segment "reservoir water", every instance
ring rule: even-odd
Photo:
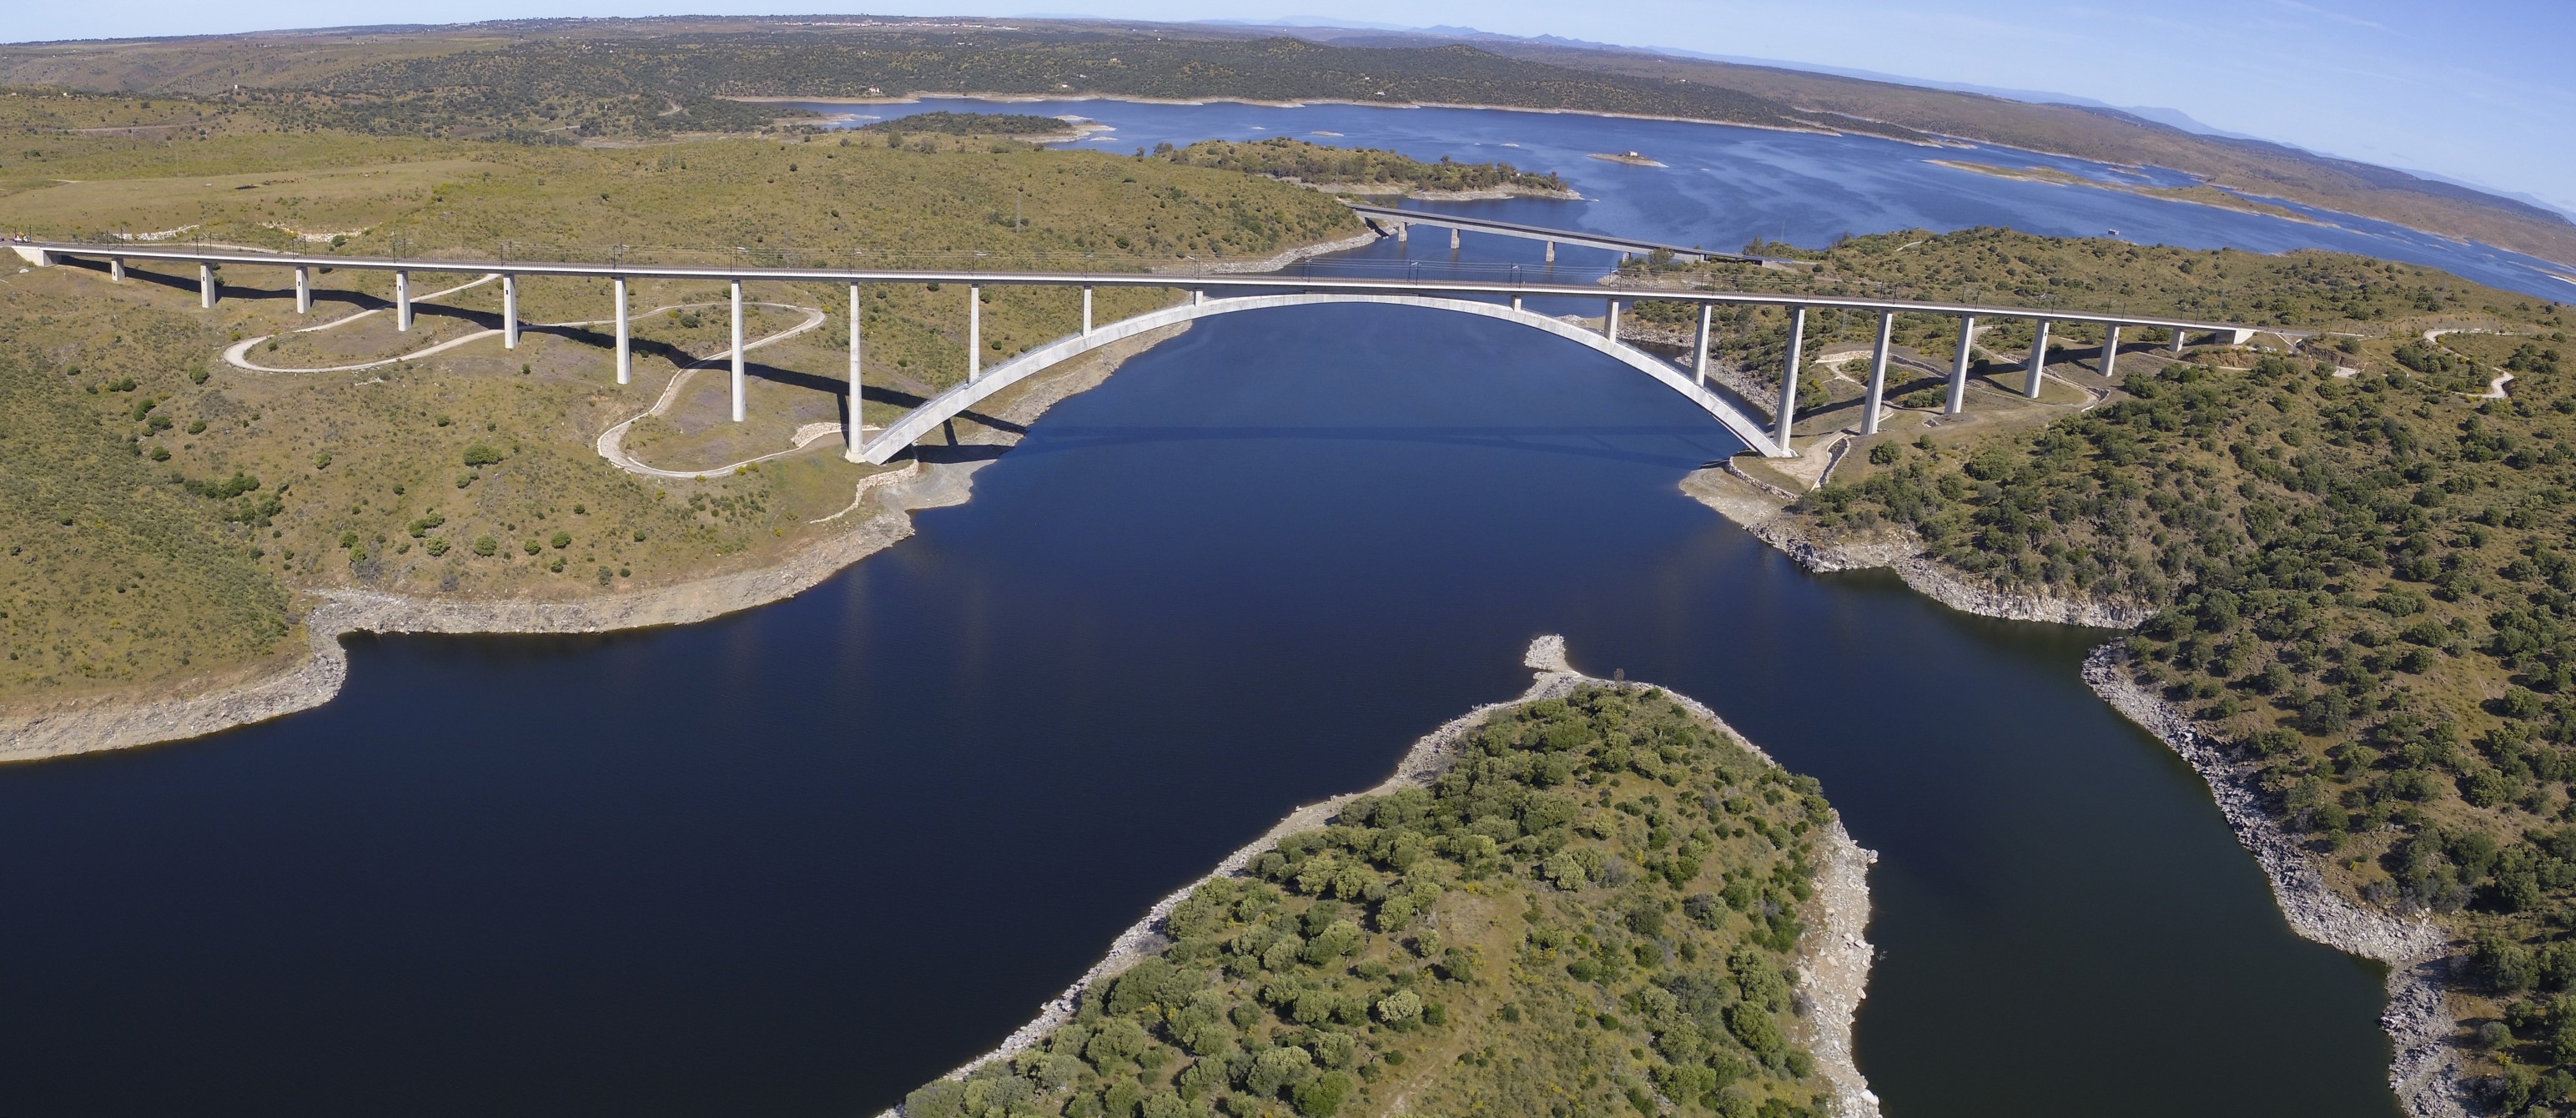
[[[1212,319],[1051,412],[1021,447],[980,471],[969,504],[918,514],[919,535],[792,601],[693,627],[593,638],[358,639],[347,692],[321,710],[183,745],[0,769],[0,1034],[7,1115],[842,1115],[871,1111],[999,1039],[1084,968],[1136,913],[1298,804],[1377,781],[1414,737],[1469,706],[1517,693],[1529,637],[1564,632],[1577,666],[1670,684],[1705,700],[1795,770],[1815,774],[1879,864],[1872,876],[1880,958],[1859,1023],[1859,1060],[1892,1115],[2392,1115],[2374,969],[2292,936],[2195,776],[2090,695],[2076,666],[2103,634],[1953,614],[1880,575],[1809,576],[1677,491],[1682,475],[1737,448],[1706,416],[1626,368],[1513,326],[1399,307],[1311,307]],[[1639,147],[1624,122],[1594,124],[1590,146]]]

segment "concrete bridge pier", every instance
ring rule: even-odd
[[[863,428],[863,423],[858,420],[858,320],[860,309],[858,302],[858,283],[850,283],[850,421],[842,425],[842,435],[850,435],[847,445],[854,457],[858,451],[858,428]],[[1089,304],[1093,289],[1082,289],[1082,302]],[[1084,319],[1090,319],[1090,314],[1084,314]],[[1084,322],[1085,328],[1091,322]]]
[[[1948,385],[1948,389],[1943,415],[1954,416],[1963,412],[1965,389],[1977,319],[1971,315],[1962,317],[1956,351]]]
[[[2170,346],[2172,354],[2177,357],[2182,355],[2186,347],[2185,332],[2181,327],[2174,327],[2171,332]]]
[[[862,293],[859,283],[848,284],[850,322],[849,330],[848,385],[847,418],[845,425],[845,447],[851,454],[855,454],[861,445],[862,420],[861,416],[862,390]]]
[[[1081,334],[1086,338],[1094,333],[1094,289],[1087,284],[1082,290],[1082,305]]]
[[[1776,417],[1776,432],[1774,440],[1784,454],[1795,455],[1791,440],[1797,396],[1798,379],[1807,307],[1793,307]]]
[[[110,262],[110,274],[112,282],[122,282],[125,277],[125,265],[122,257],[111,257]]]
[[[413,324],[413,311],[410,296],[410,288],[407,271],[397,270],[394,274],[397,330],[401,332],[411,331]]]
[[[312,303],[311,268],[299,265],[295,270],[297,314],[306,314],[311,311]]]
[[[1515,294],[1510,298],[1510,306],[1513,311],[1518,312],[1524,312],[1524,301],[1522,296]]]
[[[2025,398],[2036,399],[2040,396],[2046,361],[2051,321],[2046,319],[2036,319],[2034,341],[2027,365]]]
[[[1456,227],[1451,228],[1450,248],[1453,253],[1458,252],[1461,248],[1461,233]]]
[[[2113,376],[2120,341],[2121,327],[2115,324],[2107,327],[2105,343],[2101,354],[2100,365],[2100,374],[2107,379]]]
[[[505,349],[514,349],[518,347],[520,328],[516,278],[514,274],[505,274],[502,278],[503,294],[503,340]]]
[[[615,311],[615,361],[616,383],[623,385],[630,383],[632,363],[629,290],[627,279],[621,276],[613,279]]]
[[[1554,241],[1547,241],[1544,245],[1544,261],[1552,265],[1556,260],[1556,246]]]
[[[980,308],[981,304],[980,285],[969,285],[969,314],[967,375],[970,382],[979,378],[981,373]]]
[[[1192,289],[1189,294],[1189,305],[1194,307],[1203,305],[1205,301],[1205,291],[1201,289]]]
[[[1876,435],[1879,431],[1881,410],[1892,339],[1892,331],[1895,315],[1893,311],[1883,311],[1880,316],[1865,400],[1862,435]]]
[[[1401,245],[1407,243],[1409,238],[1409,223],[1399,222],[1395,224],[1396,238]]]
[[[1619,300],[1613,298],[1608,300],[1605,314],[1604,337],[1615,343],[1618,339],[1620,310]]]
[[[746,420],[745,385],[744,330],[742,308],[742,280],[734,279],[729,284],[730,318],[730,369],[731,421],[738,423]]]
[[[1713,304],[1703,303],[1700,307],[1694,349],[1693,367],[1695,382],[1703,387],[1707,384],[1713,310]]]
[[[212,309],[216,305],[218,298],[218,284],[212,264],[200,263],[201,308]]]

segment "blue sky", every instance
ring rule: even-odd
[[[1051,0],[1040,8],[1006,1],[907,0],[875,9],[882,14],[1012,14],[1034,10],[1156,20],[1310,17],[1416,26],[1449,25],[1775,59],[2014,89],[2058,91],[2117,104],[2176,108],[2211,126],[2395,167],[2421,169],[2539,198],[2576,212],[2576,5],[2566,0],[2159,0],[2158,4],[2045,3],[2034,0],[1631,0],[1598,6],[1553,0],[1268,0]],[[325,0],[266,0],[230,5],[143,0],[48,4],[11,0],[0,34],[17,41],[206,33],[347,24],[359,10]],[[369,9],[379,19],[429,12],[457,21],[521,17],[774,12],[777,0],[450,0],[430,8]]]

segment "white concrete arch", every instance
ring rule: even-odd
[[[1270,308],[1324,304],[1361,303],[1421,307],[1504,320],[1561,337],[1611,357],[1651,377],[1710,414],[1749,447],[1767,457],[1786,457],[1759,420],[1748,416],[1665,361],[1562,320],[1493,302],[1396,294],[1304,293],[1263,295],[1189,302],[1098,327],[1089,333],[1066,337],[1029,350],[930,400],[887,427],[878,437],[848,453],[851,460],[881,465],[942,424],[985,399],[1039,371],[1108,344],[1160,328],[1215,315]]]

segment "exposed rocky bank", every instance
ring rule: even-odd
[[[2444,1003],[2443,990],[2455,946],[2449,933],[2428,921],[2404,919],[2342,897],[2322,878],[2307,854],[2265,808],[2254,774],[2201,734],[2187,715],[2132,678],[2119,642],[2097,647],[2082,667],[2085,680],[2115,710],[2159,738],[2202,777],[2236,836],[2264,870],[2277,903],[2294,932],[2310,940],[2387,965],[2388,1006],[2380,1020],[2394,1047],[2389,1083],[2408,1113],[2416,1118],[2467,1118],[2471,1096],[2461,1062],[2449,1039],[2457,1028]],[[1952,608],[1988,617],[2127,630],[2143,623],[2155,610],[2142,603],[2069,599],[1999,590],[1940,566],[1904,537],[1849,541],[1821,537],[1784,511],[1784,501],[1712,466],[1686,478],[1682,489],[1813,572],[1890,567],[1912,588]]]

